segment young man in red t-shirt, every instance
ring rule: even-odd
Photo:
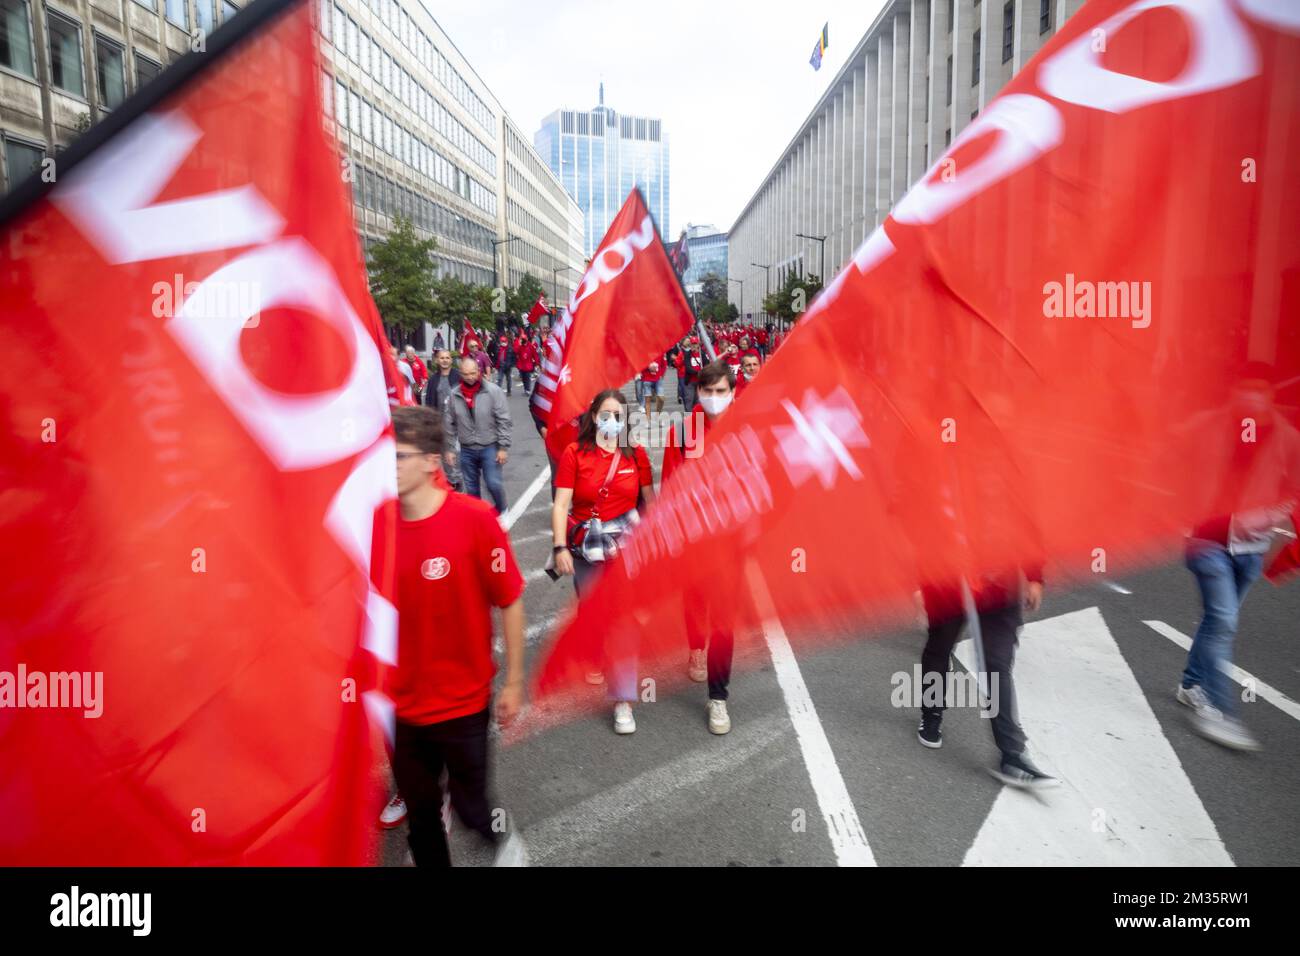
[[[708,727],[713,734],[727,734],[732,727],[727,707],[734,644],[734,631],[713,624],[706,610],[702,613],[688,613],[686,623],[689,647],[688,676],[695,682],[709,682]],[[679,469],[686,468],[685,481],[691,478],[689,462],[702,454],[709,433],[717,419],[731,404],[734,398],[735,381],[727,365],[721,360],[705,366],[700,373],[697,387],[699,402],[691,412],[700,416],[689,430],[679,430],[676,425],[668,432],[661,470],[661,490]],[[707,608],[707,597],[702,594],[687,596],[687,608]]]
[[[417,866],[450,866],[450,858],[441,816],[443,797],[439,777],[446,770],[451,800],[462,822],[498,848],[498,859],[519,858],[522,846],[512,834],[504,843],[494,825],[488,793],[489,762],[488,737],[493,676],[491,608],[501,608],[506,649],[506,677],[496,701],[496,719],[505,727],[517,717],[524,700],[523,580],[495,511],[485,502],[448,490],[439,479],[443,438],[441,417],[429,407],[417,406],[394,409],[399,507],[396,552],[397,564],[398,662],[390,687],[396,710],[393,772],[408,809],[409,843]]]

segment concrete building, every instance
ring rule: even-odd
[[[889,0],[734,222],[729,237],[729,276],[733,299],[742,314],[760,315],[765,284],[775,290],[789,271],[821,273],[825,283],[837,274],[863,240],[948,146],[1069,16],[1083,6],[1083,0]]]
[[[619,114],[604,105],[604,91],[601,83],[598,106],[588,111],[556,110],[544,118],[533,143],[585,215],[584,253],[591,257],[634,185],[640,186],[662,237],[672,237],[669,220],[670,187],[668,138],[659,119]]]
[[[0,174],[5,191],[41,166],[42,159],[54,156],[89,126],[191,49],[197,30],[205,35],[235,14],[246,1],[214,0],[0,0],[0,137],[3,141]]]
[[[441,274],[492,287],[531,271],[549,288],[558,267],[570,289],[582,270],[580,210],[420,0],[314,0],[322,40],[324,114],[351,165],[356,226],[366,247],[387,234],[398,214],[410,218],[421,236],[436,238],[435,264]],[[206,34],[239,11],[231,0],[0,0],[0,133],[6,189],[194,46],[196,30]]]

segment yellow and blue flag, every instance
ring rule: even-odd
[[[822,62],[823,55],[829,44],[828,39],[828,23],[824,25],[818,40],[811,55],[810,62],[813,66],[815,70],[819,70]]]

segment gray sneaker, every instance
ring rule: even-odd
[[[1209,712],[1197,711],[1192,714],[1192,728],[1206,739],[1231,749],[1246,751],[1258,751],[1262,749],[1261,745],[1240,720],[1223,714],[1216,709],[1210,707]]]
[[[1023,754],[1008,755],[1004,755],[998,769],[990,768],[989,772],[996,779],[1009,786],[1021,789],[1038,790],[1052,789],[1060,786],[1060,781],[1041,771]]]

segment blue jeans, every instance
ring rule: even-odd
[[[1187,546],[1186,563],[1196,579],[1201,592],[1204,614],[1193,640],[1182,679],[1182,687],[1203,686],[1215,708],[1230,716],[1236,712],[1236,697],[1227,669],[1231,666],[1233,641],[1237,630],[1239,609],[1249,588],[1261,573],[1264,555],[1260,554],[1232,554],[1223,546],[1212,542],[1192,541]]]
[[[643,404],[644,400],[644,382],[639,378],[635,380],[634,385],[637,406]]]
[[[473,497],[480,497],[480,474],[486,484],[498,514],[504,513],[507,509],[507,505],[500,466],[496,463],[497,445],[487,445],[485,446],[461,446],[459,462],[466,493]]]

